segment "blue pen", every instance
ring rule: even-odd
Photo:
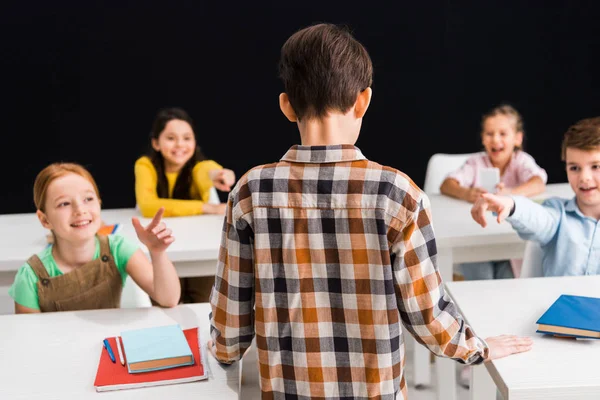
[[[104,341],[103,339],[104,346],[106,349],[112,362],[115,363],[116,361],[114,354],[110,345],[107,339],[105,339]]]

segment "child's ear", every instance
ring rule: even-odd
[[[356,102],[354,107],[355,117],[358,119],[363,118],[370,104],[372,96],[372,89],[369,87],[364,90],[358,94]]]
[[[160,147],[157,139],[152,138],[151,140],[151,144],[154,150],[158,152],[160,151]]]
[[[36,214],[40,222],[44,228],[48,229],[52,229],[51,225],[49,222],[45,213],[40,210],[38,210],[37,209]]]
[[[517,147],[522,147],[523,139],[524,136],[522,131],[516,132],[515,143]]]
[[[282,112],[290,122],[297,122],[298,120],[295,112],[290,102],[287,94],[282,92],[279,96],[279,102],[280,108]]]

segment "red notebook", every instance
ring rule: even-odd
[[[114,353],[116,359],[116,363],[112,362],[107,352],[100,341],[99,346],[102,349],[98,368],[94,385],[97,392],[163,385],[196,381],[206,379],[208,377],[203,363],[205,359],[202,357],[205,353],[201,349],[199,338],[198,327],[183,330],[194,356],[194,364],[192,365],[156,371],[132,374],[128,373],[127,364],[121,365],[119,359],[116,341],[115,337],[107,338]]]

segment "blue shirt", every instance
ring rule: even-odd
[[[512,216],[506,219],[517,232],[522,239],[539,242],[544,254],[542,263],[544,276],[569,276],[596,275],[600,274],[600,241],[599,222],[593,218],[583,215],[577,205],[575,197],[571,199],[549,198],[541,205],[521,196],[514,196],[515,210]]]

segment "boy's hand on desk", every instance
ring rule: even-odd
[[[139,240],[147,247],[150,252],[158,252],[165,251],[175,239],[172,233],[171,229],[167,228],[164,222],[160,222],[165,210],[162,206],[155,215],[150,223],[144,228],[137,217],[132,217],[132,222]]]
[[[497,222],[499,223],[509,216],[511,210],[514,204],[514,200],[510,197],[505,196],[501,196],[485,193],[476,201],[471,210],[472,218],[484,228],[487,224],[485,216],[485,212],[489,210],[497,213]]]
[[[209,351],[216,360],[216,347],[212,339],[207,342],[207,346]]]
[[[229,169],[222,169],[218,170],[214,170],[210,171],[210,177],[213,182],[214,187],[221,191],[228,192],[231,190],[231,186],[235,183],[235,175],[233,171]]]
[[[483,361],[489,361],[505,357],[510,355],[528,351],[531,350],[533,343],[532,339],[528,337],[520,337],[512,335],[501,335],[499,336],[492,337],[484,339],[488,343],[489,350],[488,357]]]

